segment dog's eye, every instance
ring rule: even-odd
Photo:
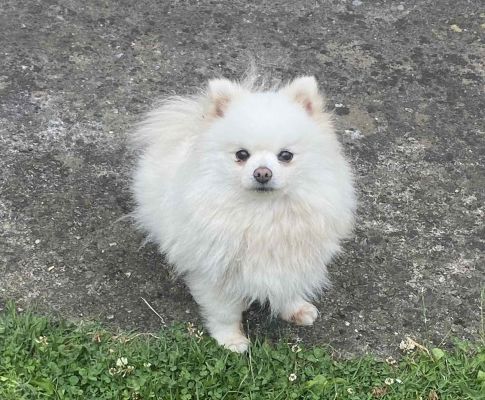
[[[237,160],[240,161],[246,161],[250,156],[249,152],[243,149],[238,151],[235,154]]]
[[[292,153],[288,151],[284,150],[285,151],[281,151],[277,156],[279,161],[284,162],[289,162],[291,161],[293,157],[293,153]]]

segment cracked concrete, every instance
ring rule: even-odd
[[[484,10],[477,1],[456,0],[441,1],[439,7],[428,1],[298,1],[222,2],[203,0],[158,2],[152,1],[3,0],[0,17],[0,305],[13,298],[20,307],[36,306],[40,311],[73,319],[96,319],[118,327],[147,331],[159,329],[160,319],[140,300],[143,296],[168,321],[199,321],[197,308],[181,282],[175,281],[152,244],[139,249],[143,239],[128,220],[116,221],[133,208],[128,189],[133,157],[126,147],[126,134],[157,97],[174,93],[188,93],[212,76],[240,77],[251,54],[256,56],[261,71],[281,80],[304,74],[315,74],[327,95],[328,108],[333,109],[341,138],[355,171],[360,201],[355,236],[345,244],[345,253],[329,267],[334,285],[318,303],[322,315],[313,328],[295,328],[283,322],[269,320],[267,312],[254,307],[246,314],[250,335],[275,341],[296,334],[307,343],[329,344],[338,354],[353,355],[368,352],[380,356],[395,354],[405,334],[423,342],[448,343],[451,338],[478,339],[480,332],[480,299],[484,284],[484,121]]]

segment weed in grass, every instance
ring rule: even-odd
[[[11,305],[0,317],[0,400],[62,399],[165,399],[346,399],[353,400],[362,399],[483,400],[485,391],[485,348],[482,344],[458,343],[452,352],[415,346],[413,350],[399,361],[389,358],[387,362],[365,357],[348,360],[333,359],[325,348],[306,348],[299,342],[282,342],[274,346],[264,342],[254,342],[246,356],[225,351],[193,325],[167,327],[156,336],[130,333],[113,334],[97,326],[75,326],[65,322],[57,322],[28,313],[18,314]]]

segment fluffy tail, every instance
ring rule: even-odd
[[[200,94],[199,96],[185,97],[174,96],[161,100],[156,107],[146,115],[142,122],[138,124],[134,131],[130,136],[130,143],[134,149],[141,149],[152,146],[162,146],[166,151],[170,151],[172,147],[176,145],[189,136],[197,134],[197,129],[200,128],[204,111],[203,98]]]

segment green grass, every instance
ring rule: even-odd
[[[368,357],[345,360],[333,359],[325,348],[300,348],[299,344],[282,342],[276,346],[256,342],[248,355],[234,354],[221,349],[211,340],[192,327],[182,326],[167,328],[157,336],[130,334],[116,335],[97,326],[77,326],[28,313],[18,314],[12,305],[0,316],[0,400],[39,399],[377,399],[409,399],[438,400],[485,399],[485,347],[481,344],[458,344],[453,351],[419,349],[406,356],[398,363],[380,362]]]

